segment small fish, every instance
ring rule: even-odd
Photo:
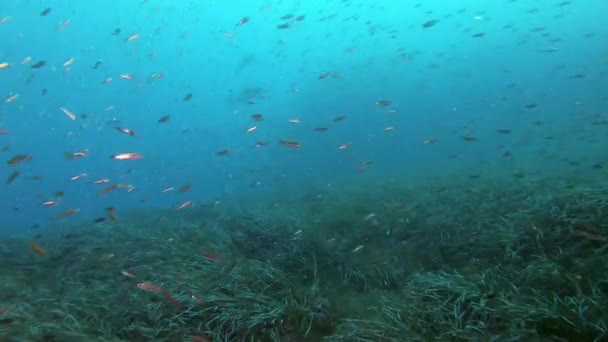
[[[67,209],[64,211],[55,216],[55,220],[58,220],[66,218],[74,215],[80,211],[80,209],[78,208],[69,208],[71,209]]]
[[[190,200],[188,200],[186,201],[177,207],[176,209],[179,210],[186,208],[192,205],[192,201]]]
[[[55,206],[59,204],[59,201],[55,200],[49,200],[42,203],[42,205],[46,207],[50,207]]]
[[[10,64],[5,62],[1,62],[3,63],[0,63],[0,69],[2,69],[9,68],[10,66]]]
[[[120,74],[119,77],[124,79],[127,80],[134,80],[134,77],[132,75],[128,74]]]
[[[343,144],[339,146],[338,147],[339,150],[344,150],[349,149],[351,148],[351,144]]]
[[[293,18],[295,16],[291,14],[288,14],[283,16],[279,19],[284,20],[288,20]]]
[[[247,17],[244,17],[240,20],[239,20],[235,26],[235,28],[239,26],[243,25],[249,22],[251,20]]]
[[[188,93],[183,99],[184,102],[186,102],[192,99],[192,95],[193,97],[192,93]]]
[[[110,156],[111,159],[118,160],[139,160],[144,158],[142,154],[131,152],[127,152],[129,153],[122,153],[115,155]]]
[[[435,19],[433,19],[428,21],[423,24],[422,25],[423,28],[429,28],[437,24],[439,21]]]
[[[183,193],[188,192],[192,187],[192,185],[188,184],[187,184],[183,186],[178,190],[178,192]]]
[[[387,107],[385,106],[390,106],[392,102],[388,100],[377,100],[376,103],[376,105],[382,106]]]
[[[113,207],[109,207],[105,209],[106,211],[108,220],[113,221],[117,220],[116,219],[116,209]]]
[[[93,223],[102,223],[106,221],[106,218],[104,217],[100,217],[95,219],[94,218]]]
[[[217,261],[221,258],[220,257],[218,254],[210,252],[205,252],[207,253],[203,253],[203,257],[208,260],[213,261]]]
[[[476,137],[472,136],[462,136],[461,138],[465,141],[470,142],[477,141],[478,139]]]
[[[128,37],[125,41],[127,42],[131,42],[139,39],[140,38],[140,34],[136,33]]]
[[[158,123],[166,123],[170,121],[171,117],[170,115],[165,115],[167,116],[164,116],[159,119],[158,118]]]
[[[75,181],[88,176],[86,173],[81,173],[81,174],[74,176],[70,178],[71,181]]]
[[[346,118],[346,116],[345,115],[342,115],[335,117],[332,121],[336,122],[345,120]]]
[[[50,13],[52,9],[51,8],[47,8],[43,10],[40,14],[42,16],[46,16]]]
[[[113,33],[111,34],[115,36],[120,34],[121,33],[121,29],[120,28],[117,28],[112,32]]]
[[[498,133],[503,134],[511,134],[511,130],[507,129],[499,129],[495,131]]]
[[[324,132],[328,131],[328,128],[326,127],[317,127],[319,128],[314,128],[313,131],[318,132]]]
[[[35,243],[32,243],[31,245],[31,249],[36,253],[41,256],[46,256],[47,254],[47,253],[42,247]]]
[[[258,113],[254,114],[252,114],[251,117],[254,121],[263,121],[264,119],[263,115]]]
[[[65,63],[64,61],[63,66],[67,68],[68,67],[73,64],[76,60],[75,58],[72,58],[68,59]]]
[[[98,69],[101,64],[102,64],[102,60],[97,60],[93,66],[92,65],[92,69]]]
[[[15,171],[14,171],[8,179],[7,178],[6,184],[10,184],[13,183],[20,174],[21,173],[17,170]]]
[[[301,146],[301,144],[297,141],[280,141],[280,143],[283,147],[284,146],[292,148],[300,148]]]
[[[230,151],[226,149],[218,151],[215,153],[220,156],[224,156],[228,155]]]
[[[9,131],[7,130],[0,129],[0,135],[8,135],[9,133]]]
[[[129,270],[125,270],[121,271],[121,274],[127,277],[131,278],[135,278],[136,276],[135,272],[133,270],[127,269]]]
[[[162,287],[145,282],[143,282],[137,284],[137,287],[145,291],[147,291],[157,293],[162,293],[165,291]]]
[[[121,188],[128,187],[128,186],[124,184],[115,183],[108,186],[102,190],[97,193],[98,198],[99,197],[102,196],[119,188]]]
[[[60,107],[60,108],[66,116],[67,116],[72,120],[76,120],[76,115],[74,114],[69,110],[63,107]]]
[[[120,127],[115,127],[116,130],[122,133],[132,136],[136,136],[136,132],[128,128]]]
[[[32,158],[30,155],[26,154],[17,154],[7,161],[7,164],[14,166],[20,163],[31,160]]]
[[[277,25],[277,29],[288,29],[292,26],[290,25],[292,24],[287,23],[283,24]]]
[[[255,131],[256,129],[257,131],[257,126],[252,126],[254,127],[251,127],[247,129],[247,133],[250,133]]]
[[[85,157],[88,155],[88,149],[84,149],[84,150],[73,152],[65,152],[64,154],[64,158],[67,160],[73,160]]]
[[[329,73],[328,72],[324,72],[322,73],[318,76],[318,80],[324,79],[328,77],[329,75]]]
[[[39,61],[35,63],[31,66],[34,69],[38,69],[44,67],[46,64],[46,62],[42,60],[43,61]]]

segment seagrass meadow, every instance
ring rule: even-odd
[[[1,245],[0,303],[5,310],[0,319],[0,341],[330,341],[608,341],[608,186],[600,179],[586,180],[549,175],[534,179],[519,175],[497,179],[482,178],[411,183],[404,179],[358,182],[332,191],[311,189],[309,194],[277,194],[272,200],[227,202],[211,207],[198,207],[184,212],[124,213],[115,221],[101,225],[87,224],[45,230],[30,238],[6,238]],[[144,281],[164,288],[161,292],[144,291],[136,285]],[[33,241],[44,248],[48,255],[34,254],[29,247]],[[157,221],[159,214],[168,218]]]

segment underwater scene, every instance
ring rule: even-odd
[[[224,0],[1,0],[0,5],[0,188],[0,342],[144,341],[197,342],[608,341],[608,24],[608,1],[578,0]]]

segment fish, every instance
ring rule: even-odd
[[[116,219],[116,217],[115,212],[116,214],[116,209],[113,207],[109,207],[105,209],[106,211],[108,220],[113,221],[117,220]]]
[[[292,148],[300,148],[301,146],[301,144],[297,141],[280,141],[279,143],[283,146],[284,146]]]
[[[14,171],[8,179],[7,178],[6,184],[10,184],[13,183],[20,174],[21,173],[17,170],[15,171]]]
[[[264,119],[263,115],[259,113],[255,113],[257,114],[252,114],[251,117],[254,121],[263,121]]]
[[[78,208],[69,208],[55,216],[55,220],[58,220],[66,218],[74,215],[80,211],[80,209]]]
[[[188,200],[184,202],[175,209],[179,210],[183,209],[192,205],[192,201],[190,200]]]
[[[137,283],[137,287],[145,291],[161,294],[166,300],[172,304],[176,305],[180,305],[179,304],[164,288],[147,282]]]
[[[144,156],[138,153],[130,152],[126,153],[122,153],[115,155],[110,156],[111,159],[116,160],[139,160],[144,158]]]
[[[136,33],[131,35],[124,41],[129,42],[134,41],[139,39],[140,38],[140,34]]]
[[[7,130],[0,129],[0,135],[8,135],[9,133],[9,131]]]
[[[249,17],[244,17],[240,20],[239,20],[235,26],[235,28],[239,26],[241,26],[249,22],[250,21]]]
[[[181,187],[178,191],[178,192],[183,193],[189,191],[192,187],[193,186],[189,184],[185,184],[185,185]]]
[[[84,150],[73,152],[65,152],[64,154],[64,158],[67,160],[73,160],[85,157],[88,155],[88,149],[84,149]]]
[[[210,252],[205,252],[207,253],[203,253],[203,257],[208,260],[213,261],[217,261],[221,258],[220,257],[218,254]]]
[[[60,107],[60,108],[66,116],[67,116],[72,120],[76,120],[76,115],[74,114],[69,110],[63,107]]]
[[[170,115],[165,115],[167,116],[164,116],[159,119],[158,118],[158,123],[166,123],[170,121],[171,117]]]
[[[9,68],[10,66],[10,64],[5,62],[1,62],[3,63],[0,63],[0,69],[2,69]]]
[[[325,132],[329,129],[326,127],[317,127],[319,128],[314,128],[313,131],[320,132]]]
[[[128,128],[120,127],[115,127],[116,130],[122,133],[132,136],[136,136],[136,132]]]
[[[388,100],[385,100],[381,99],[376,101],[376,105],[382,106],[387,107],[385,106],[390,106],[392,102]]]
[[[31,160],[32,158],[33,157],[28,154],[17,154],[8,160],[7,163],[8,164],[12,166],[14,166],[23,162]]]
[[[31,245],[31,249],[36,253],[41,256],[46,256],[47,254],[47,253],[42,247],[35,243],[32,243]]]
[[[53,10],[50,8],[46,8],[39,14],[42,16],[46,16]]]
[[[30,66],[34,69],[38,69],[43,67],[47,64],[46,63],[44,60],[40,60],[42,61],[39,61],[31,65],[33,66]]]
[[[183,99],[184,102],[186,102],[192,99],[192,95],[193,97],[192,93],[188,93]]]
[[[435,25],[439,22],[439,20],[433,19],[432,20],[428,20],[428,21],[422,24],[422,26],[424,29],[429,28]]]

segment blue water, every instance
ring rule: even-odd
[[[0,154],[5,161],[22,152],[33,158],[14,167],[3,162],[0,174],[6,180],[18,168],[20,175],[0,192],[1,234],[29,233],[55,225],[89,221],[105,215],[104,208],[115,207],[118,215],[135,209],[154,210],[174,208],[190,199],[196,206],[231,198],[263,196],[274,192],[299,193],[357,179],[409,175],[414,178],[460,171],[473,175],[549,169],[571,171],[570,161],[581,162],[583,173],[592,171],[591,165],[605,161],[606,127],[591,123],[607,115],[608,27],[604,24],[608,6],[605,1],[575,0],[565,5],[561,0],[515,1],[342,1],[31,1],[5,0],[0,3],[0,61],[11,65],[0,70],[0,129],[10,132],[0,136],[0,145],[10,148]],[[90,182],[102,178],[136,187],[132,193],[120,188],[101,197],[96,194],[109,184],[96,185]],[[110,160],[111,155],[132,151],[144,155],[142,160]],[[66,161],[63,153],[89,149],[87,157]],[[59,222],[52,218],[69,208],[80,208],[80,212]],[[43,206],[58,190],[66,194],[55,207]],[[185,184],[193,185],[188,193],[160,192],[167,187],[179,188]],[[299,140],[301,148],[281,147],[280,140]],[[114,130],[124,126],[137,132],[135,138]],[[286,14],[305,17],[301,22],[279,19]],[[59,108],[64,106],[78,116],[71,121]],[[254,122],[250,115],[262,113],[265,121]],[[157,120],[170,113],[171,121],[160,125]],[[14,93],[19,95],[11,104],[3,100]],[[44,60],[45,66],[33,70],[33,63]],[[423,28],[424,22],[439,20],[433,27]],[[82,173],[88,176],[72,182],[69,178]],[[68,69],[62,65],[71,58],[76,60]],[[375,103],[380,100],[392,101],[387,107]],[[477,141],[464,141],[462,136],[475,136]],[[120,74],[133,75],[134,80],[121,79]],[[511,134],[496,133],[497,129],[509,129]],[[287,29],[276,28],[285,22],[292,25]],[[351,149],[338,149],[341,144],[351,144]],[[319,127],[329,128],[325,133],[312,130]],[[363,161],[374,162],[361,171]],[[47,7],[52,9],[45,17],[40,14]],[[235,26],[245,16],[250,22]],[[268,142],[268,146],[256,147],[258,141]],[[162,79],[151,79],[157,73],[165,74]],[[135,33],[141,38],[126,42]],[[215,152],[230,150],[224,157]],[[343,114],[346,120],[332,121]],[[325,71],[330,77],[318,79]],[[191,101],[182,100],[191,92]],[[120,124],[107,123],[115,118]]]

